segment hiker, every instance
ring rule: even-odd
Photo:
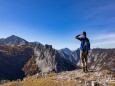
[[[83,68],[83,72],[86,72],[84,73],[88,72],[87,63],[88,65],[87,59],[88,61],[87,56],[90,49],[90,42],[88,38],[86,36],[86,32],[85,31],[81,34],[76,36],[75,38],[81,41],[80,50],[80,60]]]

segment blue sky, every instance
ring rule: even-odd
[[[84,31],[86,31],[89,38],[91,42],[91,47],[94,48],[98,47],[103,48],[115,48],[115,0],[0,0],[0,38],[5,38],[11,35],[16,35],[25,39],[28,41],[37,41],[43,44],[49,44],[53,45],[54,48],[59,49],[67,47],[73,50],[78,48],[80,44],[81,43],[77,40],[75,38],[76,35],[81,33]]]

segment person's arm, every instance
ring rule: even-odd
[[[78,36],[80,36],[82,35],[77,35],[75,38],[81,41],[82,39]]]

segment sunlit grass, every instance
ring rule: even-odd
[[[47,75],[41,76],[39,76],[35,75],[25,79],[22,81],[17,81],[5,83],[1,85],[0,86],[82,86],[83,83],[83,85],[85,84],[90,81],[90,82],[93,81],[94,81],[100,84],[103,83],[107,80],[106,78],[104,79],[104,77],[108,75],[109,75],[108,77],[109,79],[109,77],[111,74],[111,72],[107,70],[103,70],[99,72],[95,72],[91,73],[93,72],[87,73],[81,73],[80,76],[78,74],[77,77],[75,73],[77,73],[81,72],[76,70],[76,72],[74,71],[67,72],[57,73],[51,73]],[[111,86],[115,86],[115,84],[112,80],[112,83],[111,81],[107,83]],[[100,81],[102,82],[99,82],[95,81],[98,79],[103,81]],[[98,75],[97,77],[98,73],[101,74],[100,77]],[[114,78],[114,75],[110,76],[113,78]],[[104,82],[103,80],[105,80]]]
[[[17,82],[11,82],[4,84],[0,85],[1,86],[78,86],[80,85],[76,85],[78,84],[74,81],[60,80],[56,80],[55,78],[49,77],[51,78],[39,78],[41,79],[30,78],[24,81],[19,82],[15,81]]]

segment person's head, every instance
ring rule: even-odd
[[[82,33],[84,37],[85,35],[86,37],[86,32],[85,31]]]

